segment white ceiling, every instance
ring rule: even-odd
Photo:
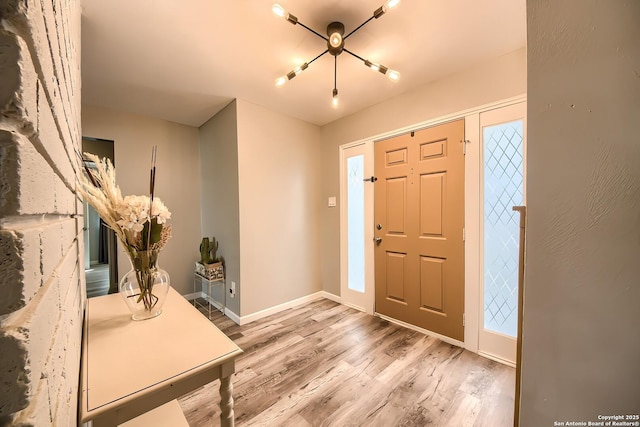
[[[312,59],[326,49],[326,42],[298,25],[292,25],[271,13],[271,4],[278,2],[301,22],[322,34],[326,34],[326,26],[333,21],[343,22],[348,33],[371,16],[384,0],[172,0],[82,0],[82,99],[84,104],[101,106],[145,115],[198,127],[236,97],[312,123],[322,125],[458,71],[525,46],[526,40],[525,0],[403,0],[398,7],[369,23],[346,40],[346,48],[366,59],[383,64],[402,73],[400,81],[394,83],[345,52],[338,56],[338,88],[341,102],[338,110],[331,107],[334,61],[329,53],[309,66],[307,70],[281,88],[275,88],[274,80],[299,64]]]

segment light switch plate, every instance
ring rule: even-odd
[[[335,207],[336,205],[336,197],[329,197],[328,200],[328,207]]]

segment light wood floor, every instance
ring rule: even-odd
[[[241,426],[456,426],[478,426],[505,427],[513,425],[514,369],[505,366],[423,334],[407,329],[325,299],[279,313],[244,326],[238,326],[216,311],[213,322],[245,351],[239,359],[233,379],[236,425]],[[190,426],[218,425],[219,409],[218,380],[179,400]]]

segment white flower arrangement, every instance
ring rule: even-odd
[[[83,158],[84,173],[80,173],[78,178],[80,182],[78,190],[89,204],[93,207],[109,228],[113,230],[121,242],[131,261],[132,269],[123,279],[124,281],[132,272],[140,292],[124,296],[127,305],[143,304],[145,311],[151,313],[160,299],[153,292],[154,283],[160,274],[156,264],[159,251],[164,247],[171,236],[171,226],[166,223],[171,217],[171,213],[160,199],[154,196],[155,170],[155,148],[154,146],[150,182],[150,196],[142,196],[130,195],[123,198],[116,182],[115,169],[110,161],[85,152],[84,157],[95,164],[95,168],[89,168]],[[135,303],[127,300],[135,296]]]
[[[109,159],[101,159],[90,153],[84,153],[84,157],[95,164],[95,169],[85,167],[85,173],[79,176],[80,184],[79,191],[87,202],[93,207],[109,228],[113,229],[130,256],[135,253],[131,251],[160,250],[164,247],[171,236],[171,226],[166,223],[172,217],[170,212],[159,197],[153,197],[153,202],[149,196],[129,195],[123,198],[120,189],[116,183],[116,177],[115,170]]]

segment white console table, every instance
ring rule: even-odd
[[[82,390],[80,398],[79,418],[81,423],[92,421],[94,427],[117,426],[127,421],[150,416],[147,412],[168,411],[178,406],[173,400],[210,382],[220,378],[221,426],[234,426],[234,418],[231,376],[235,371],[235,360],[243,351],[171,287],[161,315],[152,319],[134,322],[120,295],[116,294],[88,299],[85,316],[81,372]]]

